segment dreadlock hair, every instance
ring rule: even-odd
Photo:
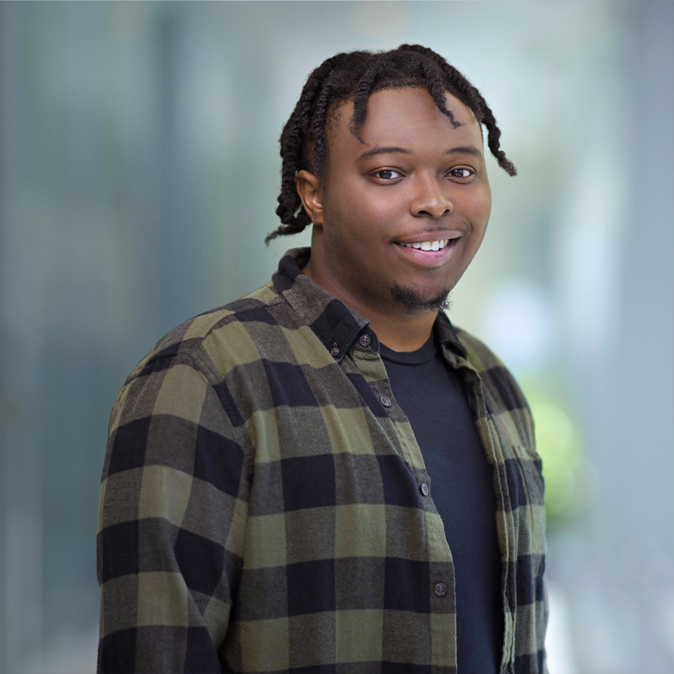
[[[428,90],[440,111],[447,116],[455,128],[461,125],[446,105],[445,92],[449,92],[472,110],[478,122],[486,127],[488,147],[500,166],[511,176],[517,175],[516,169],[500,148],[501,133],[491,110],[478,90],[457,70],[436,52],[420,45],[403,44],[396,49],[385,52],[359,51],[340,53],[326,60],[312,72],[303,88],[300,98],[280,137],[282,164],[281,186],[276,213],[283,224],[265,238],[266,243],[280,235],[287,235],[301,232],[311,221],[303,207],[296,189],[296,175],[303,168],[322,178],[328,151],[328,135],[326,130],[340,104],[349,100],[353,100],[354,110],[349,129],[361,141],[360,130],[365,119],[369,96],[379,90],[408,87],[422,87]]]

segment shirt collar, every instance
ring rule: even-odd
[[[272,278],[273,284],[300,317],[305,324],[309,326],[326,348],[338,360],[342,359],[358,336],[369,325],[367,320],[313,281],[300,270],[308,263],[311,248],[296,248],[288,251],[280,261],[278,269]]]
[[[301,270],[309,260],[311,252],[310,248],[295,248],[286,252],[280,261],[278,269],[271,279],[277,290],[312,330],[328,350],[339,360],[343,358],[358,336],[368,328],[369,321],[339,300],[304,274]],[[448,317],[444,312],[439,312],[433,329],[437,330],[438,344],[446,344],[449,348],[465,358],[467,353]],[[370,329],[368,332],[376,344],[376,337]]]
[[[436,319],[434,326],[438,339],[438,344],[445,345],[462,357],[467,359],[468,352],[461,342],[455,329],[445,311],[440,311]]]

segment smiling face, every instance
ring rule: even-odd
[[[456,98],[447,93],[447,106],[462,125],[455,128],[425,89],[408,87],[375,92],[368,100],[367,115],[360,131],[364,145],[348,130],[354,103],[342,103],[330,134],[330,147],[322,183],[306,170],[298,174],[298,190],[314,225],[311,260],[304,272],[362,314],[363,308],[389,315],[419,311],[436,312],[471,262],[482,241],[490,214],[491,195],[485,167],[481,129],[472,112]]]

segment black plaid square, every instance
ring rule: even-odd
[[[317,401],[305,378],[301,367],[292,363],[264,360],[263,362],[274,405],[278,407],[286,405],[293,407],[310,406],[317,406]]]
[[[288,511],[309,508],[332,506],[336,505],[335,467],[332,454],[284,459],[281,462],[285,510]]]
[[[195,459],[193,472],[194,476],[210,483],[220,490],[233,496],[237,496],[244,459],[243,451],[237,443],[200,425],[196,433],[195,449]]]
[[[145,462],[145,456],[147,445],[147,439],[152,417],[146,417],[128,422],[116,430],[112,438],[108,471],[108,476],[122,471],[143,466]]]
[[[387,557],[385,560],[384,605],[386,609],[419,613],[430,613],[430,595],[432,590],[430,582],[429,563],[397,558]]]
[[[101,569],[101,582],[105,583],[109,580],[128,574],[137,574],[139,570],[139,541],[138,537],[139,527],[139,520],[134,520],[110,526],[99,533],[102,562]]]
[[[335,611],[336,607],[335,576],[335,561],[330,559],[287,565],[288,616],[293,616],[314,613]]]
[[[219,544],[185,530],[181,530],[178,534],[174,546],[175,558],[188,588],[206,594],[212,594],[220,579],[224,565],[224,550]]]
[[[409,466],[397,455],[377,455],[384,492],[385,501],[387,504],[415,508],[421,507],[417,481]]]

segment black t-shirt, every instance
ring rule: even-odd
[[[413,352],[395,352],[381,344],[380,352],[385,364],[394,396],[410,422],[423,456],[431,481],[431,495],[442,519],[455,567],[457,624],[457,652],[458,674],[496,674],[499,670],[503,645],[504,615],[501,597],[501,565],[496,528],[496,501],[492,468],[488,462],[458,375],[444,360],[432,336],[422,348]]]

